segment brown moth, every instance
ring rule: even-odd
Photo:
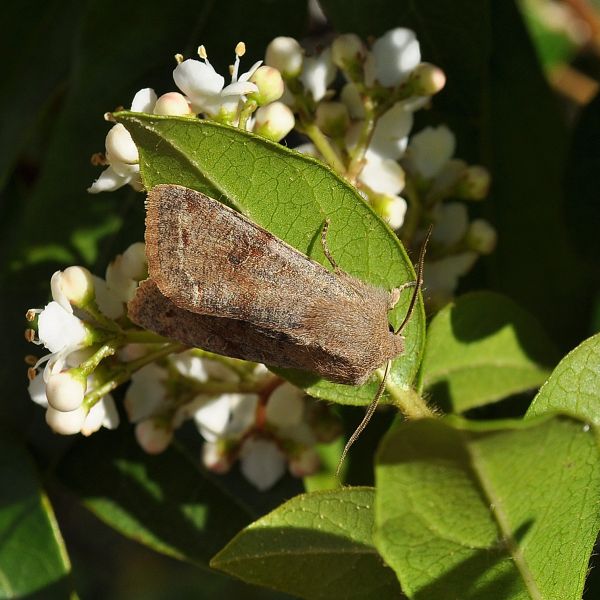
[[[178,185],[157,185],[149,192],[147,200],[146,239],[149,279],[142,283],[129,306],[129,316],[135,323],[170,338],[217,353],[277,367],[303,369],[335,383],[359,385],[365,382],[375,370],[394,359],[404,351],[404,339],[400,334],[416,302],[416,288],[407,316],[397,332],[392,331],[388,321],[388,313],[398,300],[401,289],[416,284],[412,282],[391,291],[375,287],[342,271],[331,257],[326,244],[327,221],[322,234],[323,249],[334,271],[314,261],[237,212],[199,192]]]

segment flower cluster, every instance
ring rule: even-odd
[[[167,116],[174,116],[195,118],[197,115],[248,130],[274,141],[279,141],[292,130],[295,124],[293,114],[287,106],[278,101],[284,91],[284,83],[279,71],[258,61],[247,72],[240,74],[240,59],[245,53],[245,45],[241,42],[235,47],[235,60],[231,68],[231,82],[225,86],[225,78],[216,71],[209,61],[207,51],[203,45],[198,48],[199,59],[185,59],[180,55],[176,55],[177,65],[173,72],[174,83],[183,93],[172,91],[158,97],[152,88],[141,89],[135,96],[130,111]],[[92,163],[108,166],[89,189],[90,193],[113,191],[128,184],[138,191],[142,189],[139,173],[139,155],[133,139],[123,125],[117,123],[108,132],[105,143],[106,153],[94,155]],[[104,118],[112,120],[108,113]]]
[[[354,34],[339,35],[329,46],[310,56],[292,37],[276,37],[268,46],[265,59],[240,73],[245,44],[237,44],[229,82],[211,66],[205,46],[198,47],[198,59],[177,56],[172,78],[178,89],[159,96],[150,88],[141,89],[133,98],[131,111],[193,119],[199,116],[250,131],[278,142],[294,129],[307,140],[297,149],[319,158],[355,186],[365,200],[388,222],[407,247],[414,249],[423,239],[427,228],[434,226],[424,273],[429,304],[438,308],[453,297],[460,277],[470,271],[478,256],[493,251],[497,237],[492,225],[481,219],[470,220],[466,203],[485,198],[490,180],[486,170],[455,158],[456,139],[444,124],[413,132],[414,112],[430,107],[432,96],[444,89],[445,75],[438,67],[421,61],[420,45],[411,29],[395,28],[368,45]],[[127,317],[127,304],[147,272],[144,244],[134,244],[108,266],[104,280],[79,267],[69,267],[51,277],[52,300],[43,310],[28,310],[28,339],[49,349],[49,354],[31,363],[29,392],[33,400],[46,408],[46,421],[56,433],[88,435],[102,427],[115,428],[120,420],[111,391],[130,381],[123,404],[140,446],[148,453],[160,453],[170,445],[175,432],[185,421],[193,421],[204,441],[202,459],[206,468],[222,474],[238,461],[244,476],[260,490],[270,488],[287,470],[297,477],[314,473],[320,466],[315,444],[338,437],[341,426],[327,407],[306,397],[302,391],[265,370],[264,366],[219,356],[177,344],[133,325]],[[127,184],[142,191],[138,150],[126,127],[116,123],[107,133],[105,153],[93,156],[93,163],[107,167],[89,189],[90,193],[114,190]]]
[[[111,392],[119,385],[131,381],[124,398],[125,413],[135,426],[135,435],[141,447],[150,454],[160,453],[168,447],[176,430],[186,421],[193,420],[204,440],[202,459],[207,469],[223,474],[239,459],[241,471],[257,488],[263,490],[272,486],[287,470],[296,477],[310,475],[319,469],[320,463],[315,447],[318,442],[330,441],[341,433],[340,425],[326,407],[316,408],[316,402],[306,397],[302,391],[269,372],[264,366],[219,356],[196,349],[189,349],[134,326],[127,318],[127,303],[134,295],[139,282],[148,276],[144,244],[136,243],[108,265],[104,279],[92,275],[83,267],[73,266],[55,273],[51,278],[52,301],[42,309],[30,309],[26,315],[32,327],[26,333],[27,339],[50,350],[42,359],[31,361],[29,392],[32,400],[46,409],[46,422],[57,433],[90,435],[102,426],[112,429],[119,425],[119,415]]]
[[[30,309],[26,316],[32,327],[26,331],[27,339],[46,348],[50,352],[33,364],[29,371],[29,390],[32,400],[46,408],[46,419],[50,427],[59,434],[82,433],[87,436],[102,427],[115,428],[119,420],[113,399],[109,392],[114,388],[115,371],[99,364],[113,355],[128,342],[128,332],[121,326],[126,322],[125,303],[132,297],[139,281],[147,276],[144,245],[139,243],[131,246],[107,268],[105,280],[93,275],[86,268],[75,266],[54,273],[51,280],[52,301],[42,309]]]
[[[340,426],[332,419],[328,409],[318,412],[313,401],[305,396],[303,391],[275,376],[262,366],[214,355],[198,350],[190,350],[149,365],[135,373],[125,396],[125,408],[130,421],[135,423],[135,435],[141,447],[148,453],[156,454],[165,450],[171,442],[175,430],[187,420],[192,420],[204,440],[202,460],[205,467],[216,473],[226,473],[238,459],[242,474],[260,490],[267,490],[288,470],[293,476],[302,477],[316,472],[321,465],[315,447],[318,442],[330,441],[341,433]]]
[[[489,176],[486,170],[454,158],[456,142],[453,134],[445,125],[427,127],[412,135],[415,111],[429,107],[432,96],[442,90],[445,84],[444,72],[433,65],[422,62],[419,43],[411,30],[397,27],[377,39],[369,47],[355,34],[340,35],[316,56],[307,56],[297,40],[285,37],[275,38],[267,48],[266,63],[282,72],[286,87],[282,100],[293,109],[297,128],[310,140],[296,149],[322,159],[357,187],[363,196],[390,225],[409,248],[421,242],[428,227],[433,224],[432,248],[425,271],[429,302],[438,308],[452,298],[460,277],[472,267],[478,255],[492,252],[497,237],[490,224],[480,218],[469,224],[467,208],[460,200],[475,201],[485,198],[489,185]],[[346,82],[341,86],[333,86],[341,78]]]

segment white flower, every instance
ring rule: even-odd
[[[314,144],[310,143],[305,143],[298,146],[294,147],[294,150],[303,154],[316,158],[320,158],[320,155]]]
[[[75,371],[71,371],[67,370],[50,376],[46,384],[46,388],[45,392],[48,403],[51,407],[59,411],[68,412],[76,409],[82,405],[87,387],[86,378]]]
[[[401,157],[407,148],[409,134],[413,124],[413,114],[401,103],[396,103],[378,119],[372,138],[367,151],[367,158],[371,155],[376,155],[383,159],[397,159]]]
[[[131,245],[127,248],[123,254],[118,255],[108,266],[106,272],[106,282],[109,289],[121,302],[125,303],[132,299],[138,286],[139,282],[147,277],[147,262],[145,252],[145,245],[142,241]]]
[[[226,382],[235,383],[239,382],[239,376],[230,368],[223,363],[196,355],[193,350],[173,355],[169,359],[181,375],[197,380],[201,383],[205,383],[210,379]]]
[[[213,442],[220,438],[239,438],[251,428],[256,423],[256,413],[259,399],[256,394],[230,393],[211,400],[201,399],[202,403],[194,412],[193,417],[200,433],[208,442]]]
[[[270,488],[282,477],[285,472],[286,464],[286,458],[277,445],[270,441],[258,438],[250,437],[243,443],[240,454],[240,467],[243,474],[258,490],[264,491]]]
[[[270,395],[266,405],[265,414],[267,421],[278,427],[287,427],[299,424],[301,422],[304,412],[304,392],[295,386],[286,382],[276,388]]]
[[[100,399],[89,411],[81,404],[73,410],[63,411],[49,405],[46,393],[46,385],[43,374],[39,373],[29,384],[28,390],[31,398],[36,404],[46,408],[46,420],[49,426],[57,433],[64,435],[72,435],[80,432],[86,436],[96,431],[102,426],[111,429],[117,428],[119,421],[118,413],[112,396],[109,394]],[[94,384],[94,377],[88,377],[88,388]]]
[[[436,223],[432,231],[431,240],[436,243],[447,247],[452,246],[461,241],[467,232],[468,224],[468,214],[466,206],[459,202],[449,202],[442,204],[438,204],[435,209],[435,215]]]
[[[375,210],[384,218],[391,228],[395,230],[401,228],[403,224],[407,209],[407,203],[405,199],[400,196],[384,195],[374,200],[373,205]]]
[[[93,275],[95,290],[95,296],[96,302],[100,310],[103,314],[111,319],[116,319],[122,316],[125,311],[124,305],[121,299],[115,295],[111,289],[108,286],[105,280]]]
[[[331,58],[331,50],[328,48],[318,56],[314,57],[305,58],[300,79],[305,89],[310,92],[315,102],[319,101],[325,96],[328,86],[335,80],[336,70]]]
[[[89,411],[81,428],[81,432],[85,437],[90,435],[102,427],[109,429],[115,429],[119,423],[119,419],[118,412],[116,408],[114,400],[110,394],[108,394],[100,399]]]
[[[406,80],[411,71],[417,67],[421,60],[420,46],[413,31],[405,28],[396,28],[387,32],[375,41],[372,48],[375,66],[375,77],[384,87],[394,87]]]
[[[109,166],[101,174],[88,190],[89,193],[97,193],[107,191],[112,191],[129,184],[137,190],[141,190],[141,183],[139,175],[139,158],[136,146],[126,128],[121,123],[112,127],[107,134],[105,143],[106,151],[106,160]],[[139,112],[152,113],[157,99],[155,92],[150,88],[145,88],[135,94],[131,107],[132,112]]]
[[[228,118],[234,117],[240,100],[249,93],[258,91],[257,85],[249,81],[250,78],[262,63],[262,61],[258,61],[246,72],[238,76],[240,58],[245,52],[245,47],[241,42],[236,48],[236,56],[232,71],[230,84],[225,86],[225,78],[218,74],[208,60],[206,52],[202,45],[199,49],[199,55],[203,62],[193,59],[186,60],[177,65],[173,73],[173,77],[177,86],[187,97],[195,113],[206,113],[212,116],[222,115]]]
[[[205,442],[202,448],[202,462],[207,469],[219,474],[223,474],[229,471],[232,465],[231,459],[228,457],[221,444],[217,443]]]
[[[472,251],[468,251],[459,254],[448,256],[433,262],[427,262],[424,271],[424,287],[426,291],[426,295],[431,303],[438,307],[443,306],[446,302],[450,301],[457,287],[459,278],[467,273],[472,267],[476,261],[478,255]]]
[[[401,166],[393,159],[385,159],[379,158],[376,154],[366,158],[366,162],[359,176],[359,180],[377,193],[386,194],[393,196],[397,195],[404,189],[405,181],[405,174]]]
[[[409,143],[406,155],[407,160],[414,169],[426,179],[433,179],[440,173],[446,164],[452,157],[455,150],[456,142],[454,134],[444,125],[436,127],[427,127],[412,137]]]
[[[41,343],[52,353],[71,351],[83,347],[89,343],[89,331],[81,320],[65,309],[62,305],[55,301],[52,301],[42,310],[38,317],[38,336]]]
[[[161,413],[167,405],[166,392],[164,385],[168,375],[166,370],[154,363],[150,363],[140,369],[131,376],[131,382],[125,395],[124,404],[130,422],[137,423],[154,415]]]

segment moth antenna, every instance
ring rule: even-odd
[[[404,319],[397,330],[395,332],[396,335],[400,334],[410,319],[415,308],[418,295],[423,283],[423,274],[424,262],[427,246],[433,229],[433,225],[430,225],[427,232],[425,239],[421,247],[418,263],[417,276],[416,282],[407,313]]]
[[[368,407],[364,417],[351,436],[345,446],[339,461],[336,471],[336,477],[338,477],[343,463],[351,447],[359,437],[367,426],[371,419],[385,390],[389,372],[391,367],[392,361],[388,360],[385,368],[384,375],[374,398]]]
[[[326,258],[330,263],[335,272],[340,270],[336,261],[331,254],[327,242],[327,235],[330,224],[330,220],[328,217],[324,222],[321,233],[321,242],[322,248]]]

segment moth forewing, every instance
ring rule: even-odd
[[[169,337],[216,352],[280,367],[298,368],[311,371],[330,381],[354,385],[364,383],[376,369],[403,352],[403,338],[389,330],[388,312],[397,300],[395,293],[371,285],[336,269],[332,272],[233,210],[199,192],[175,185],[158,185],[150,191],[147,202],[146,243],[150,277],[157,289],[143,283],[130,306],[130,316],[135,322]],[[152,300],[152,308],[142,308],[143,296]],[[222,341],[228,334],[224,322],[233,335],[227,344]],[[169,310],[172,315],[167,319],[164,313]]]

